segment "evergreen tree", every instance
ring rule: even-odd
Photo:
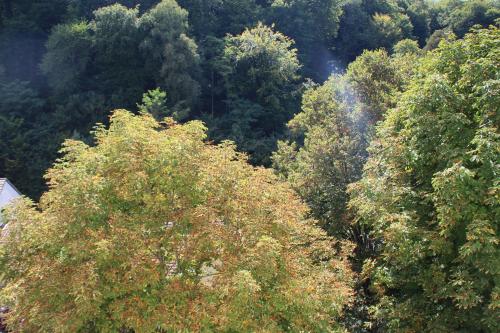
[[[156,120],[160,120],[170,115],[170,112],[166,104],[167,102],[167,94],[163,91],[158,88],[157,89],[151,90],[143,94],[142,104],[138,104],[139,113],[151,114]]]

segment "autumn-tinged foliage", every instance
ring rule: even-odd
[[[500,216],[499,195],[500,154],[499,117],[500,33],[497,27],[470,32],[463,40],[443,43],[440,48],[427,55],[415,78],[394,109],[389,111],[384,122],[378,127],[376,137],[370,147],[370,157],[365,167],[363,179],[351,187],[351,206],[356,209],[361,223],[370,227],[380,246],[374,258],[365,263],[364,275],[371,280],[372,291],[377,294],[379,301],[372,314],[386,323],[386,332],[499,332],[499,278],[500,274],[499,227]]]
[[[359,333],[404,332],[499,332],[499,184],[500,32],[500,2],[493,0],[0,0],[0,178],[8,178],[28,198],[7,209],[8,226],[0,240],[0,313],[9,308],[8,319],[11,332],[117,332],[314,332],[349,331]]]
[[[120,109],[113,114],[109,128],[99,127],[95,130],[96,145],[91,147],[79,141],[67,140],[62,150],[64,156],[45,174],[50,186],[37,205],[25,199],[9,210],[0,248],[2,277],[1,300],[11,308],[6,318],[11,329],[17,332],[122,332],[130,329],[137,333],[190,331],[255,332],[301,331],[322,332],[342,329],[337,320],[351,297],[351,273],[346,256],[351,246],[333,241],[306,216],[307,210],[288,185],[278,180],[269,170],[248,166],[245,156],[235,152],[232,144],[213,145],[205,143],[205,128],[199,121],[176,126],[171,120],[159,123],[146,113],[138,117]]]

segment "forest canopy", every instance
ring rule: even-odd
[[[276,150],[277,141],[286,137],[286,124],[300,108],[303,83],[309,80],[322,84],[333,72],[341,73],[365,50],[385,49],[389,54],[400,40],[409,39],[415,40],[420,48],[435,49],[441,39],[449,39],[452,33],[461,38],[475,23],[487,27],[500,16],[500,4],[494,0],[442,0],[438,1],[374,0],[297,0],[275,1],[238,0],[30,0],[0,0],[0,138],[0,174],[12,180],[22,192],[34,198],[38,198],[45,188],[42,177],[45,170],[56,160],[59,145],[67,138],[91,139],[88,134],[96,122],[106,123],[111,110],[122,108],[136,112],[145,92],[159,88],[168,95],[165,100],[169,115],[179,120],[201,119],[208,125],[210,138],[217,141],[228,139],[237,142],[239,149],[250,154],[252,164],[271,166],[270,155]],[[261,43],[261,53],[241,49],[240,57],[235,53],[239,41],[246,43]],[[269,41],[258,41],[264,31],[268,31]],[[285,48],[297,55],[290,58]]]
[[[498,332],[499,328],[500,115],[500,2],[493,0],[0,0],[0,179],[8,178],[24,196],[2,211],[5,226],[0,239],[0,303],[4,312],[0,319],[14,332],[348,332]]]

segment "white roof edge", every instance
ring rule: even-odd
[[[22,195],[20,191],[16,188],[12,182],[10,182],[8,178],[0,178],[0,180],[1,180],[5,181],[3,182],[10,185],[17,193],[17,194],[21,196]],[[5,185],[1,187],[0,188],[0,192],[2,191]]]

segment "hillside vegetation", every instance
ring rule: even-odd
[[[411,332],[498,332],[500,311],[500,192],[500,2],[493,0],[63,0],[0,0],[0,177],[8,177],[26,197],[6,209],[0,249],[0,302],[9,309],[4,318],[12,332]]]

